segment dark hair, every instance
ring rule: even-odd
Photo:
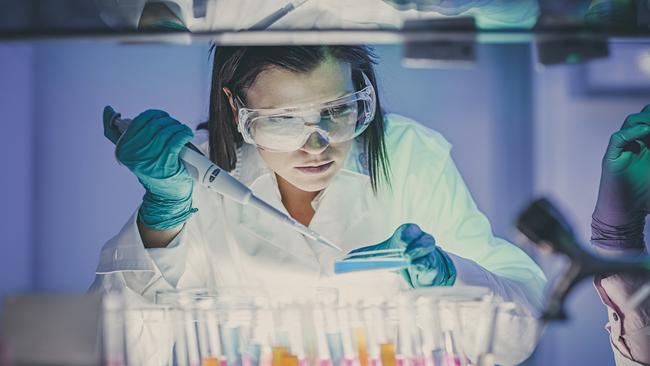
[[[314,69],[328,57],[350,64],[353,82],[358,91],[364,83],[361,72],[365,73],[377,93],[378,89],[373,66],[376,62],[376,56],[368,46],[255,46],[251,47],[237,46],[213,46],[210,51],[213,52],[213,63],[209,115],[209,120],[197,127],[209,131],[210,158],[222,168],[231,171],[236,165],[236,149],[242,145],[243,138],[237,129],[231,107],[228,98],[223,91],[224,86],[229,88],[234,96],[245,97],[244,91],[253,84],[259,73],[270,67],[276,66],[295,72],[308,72]],[[380,175],[390,187],[390,168],[384,140],[384,115],[377,95],[376,111],[374,119],[360,137],[363,141],[373,190],[376,194]]]

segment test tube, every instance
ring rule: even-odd
[[[461,315],[461,326],[466,344],[464,348],[469,359],[480,365],[481,364],[488,366],[490,362],[492,350],[492,342],[498,304],[494,302],[491,296],[487,296],[481,301],[472,301],[462,302],[458,304],[459,311]],[[471,324],[471,330],[467,324]]]
[[[397,343],[399,339],[399,316],[396,302],[392,300],[390,301],[382,302],[379,307],[381,322],[377,324],[382,328],[378,331],[379,338],[378,336],[380,359],[382,366],[397,366],[397,358],[398,356]]]
[[[355,336],[358,349],[358,353],[359,361],[361,366],[370,366],[368,348],[366,336],[366,332],[364,328],[360,326],[355,328]]]
[[[423,362],[425,366],[442,366],[442,337],[440,327],[439,314],[437,308],[437,302],[427,297],[420,297],[415,300],[416,306],[416,315],[418,326],[417,328],[421,339],[420,352],[423,358]]]
[[[124,327],[125,323],[123,298],[118,294],[110,293],[103,297],[103,319],[102,323],[103,339],[103,357],[105,366],[122,366],[126,364],[125,353],[125,331]]]
[[[417,330],[417,325],[415,317],[416,311],[415,305],[411,297],[402,295],[397,298],[396,308],[397,316],[397,337],[395,341],[397,351],[396,358],[398,366],[424,366],[424,362],[421,351],[421,340],[419,332]]]
[[[127,365],[137,365],[146,363],[163,364],[173,363],[173,346],[174,342],[172,308],[167,306],[139,304],[135,306],[125,306],[123,310],[123,321],[122,325],[125,331],[124,341],[125,359]]]
[[[281,346],[274,346],[272,349],[272,366],[284,366],[284,359],[289,356],[289,352],[287,347]]]
[[[221,327],[221,337],[223,344],[223,348],[225,357],[229,366],[242,366],[242,361],[240,353],[239,335],[239,331],[238,327],[234,324],[226,324]]]
[[[396,359],[396,355],[395,344],[391,342],[388,342],[380,344],[380,359],[382,363],[382,366],[396,366],[397,364]]]
[[[294,357],[298,365],[306,364],[306,356],[304,344],[304,334],[302,321],[308,321],[304,318],[299,305],[290,301],[283,300],[273,305],[273,330],[272,334],[273,354],[273,359],[272,366],[289,366],[294,364]]]
[[[381,345],[389,342],[386,333],[385,315],[382,308],[383,302],[383,298],[374,298],[372,299],[366,299],[363,312],[366,328],[368,330],[366,334],[368,347],[368,358],[370,366],[381,365]]]
[[[338,302],[338,299],[334,300],[330,299],[330,301],[321,301],[319,302],[322,308],[323,318],[323,329],[326,339],[328,356],[331,365],[340,366],[344,363],[345,357],[343,329],[343,325],[340,318],[341,312],[338,310],[342,309]],[[328,365],[320,365],[324,366]]]
[[[253,316],[251,323],[251,337],[249,347],[249,358],[252,366],[269,366],[272,362],[272,353],[271,348],[273,320],[273,314],[267,299],[261,298],[257,298],[254,303]]]
[[[210,366],[220,366],[220,362],[223,358],[221,347],[221,341],[219,331],[219,319],[217,311],[215,308],[210,308],[205,310],[205,324],[208,338],[209,350],[204,357],[203,366],[208,366],[206,363]]]
[[[181,365],[198,366],[205,363],[212,364],[216,361],[210,351],[210,342],[208,334],[208,326],[205,311],[210,306],[213,295],[209,290],[202,288],[189,288],[180,290],[165,290],[156,292],[155,299],[156,304],[170,306],[172,316],[170,322],[173,335],[173,354],[174,364]],[[205,361],[203,355],[207,356]]]
[[[338,319],[340,323],[341,340],[343,356],[339,366],[354,366],[356,360],[356,365],[360,365],[357,357],[356,357],[352,331],[353,327],[350,318],[349,309],[350,305],[346,305],[338,308],[337,311]]]
[[[457,308],[455,303],[442,300],[439,303],[439,311],[443,345],[442,366],[465,366],[467,362],[462,345],[462,337],[460,333],[460,323],[458,315]]]

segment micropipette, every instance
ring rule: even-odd
[[[193,144],[187,143],[180,153],[180,158],[184,163],[187,170],[191,177],[197,182],[207,188],[235,201],[244,205],[250,204],[267,214],[286,224],[294,230],[322,244],[341,251],[339,247],[286,214],[267,203],[253,194],[253,192],[245,185],[225,171],[220,168],[209,159]],[[116,127],[123,134],[132,122],[130,119],[121,119],[121,114],[117,113],[112,117],[112,125]]]

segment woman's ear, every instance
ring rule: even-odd
[[[222,90],[226,96],[229,102],[231,108],[236,121],[238,118],[238,114],[237,107],[236,107],[233,95],[231,91],[228,87],[223,87]]]

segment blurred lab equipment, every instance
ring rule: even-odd
[[[274,217],[294,230],[322,244],[341,251],[339,247],[312,230],[306,227],[288,215],[270,205],[254,195],[252,191],[246,186],[210,161],[197,147],[189,142],[184,149],[180,152],[180,158],[184,163],[191,177],[200,184],[224,196],[244,205],[249,204],[257,208],[266,214]],[[115,113],[112,118],[112,123],[122,134],[127,130],[131,122],[129,119],[121,119],[120,113]]]
[[[542,198],[531,203],[520,215],[517,222],[517,228],[533,242],[542,247],[550,249],[554,252],[567,256],[570,261],[569,267],[553,291],[544,311],[543,318],[547,320],[559,320],[566,319],[567,315],[564,308],[564,303],[568,295],[577,283],[590,276],[617,273],[641,274],[650,272],[650,257],[639,257],[628,258],[624,257],[608,258],[602,257],[578,243],[568,222],[561,213],[549,200]],[[642,288],[641,294],[647,291]]]
[[[0,328],[0,350],[0,366],[14,365],[99,365],[101,358],[101,318],[102,314],[101,297],[97,295],[30,294],[9,296],[5,299]]]

